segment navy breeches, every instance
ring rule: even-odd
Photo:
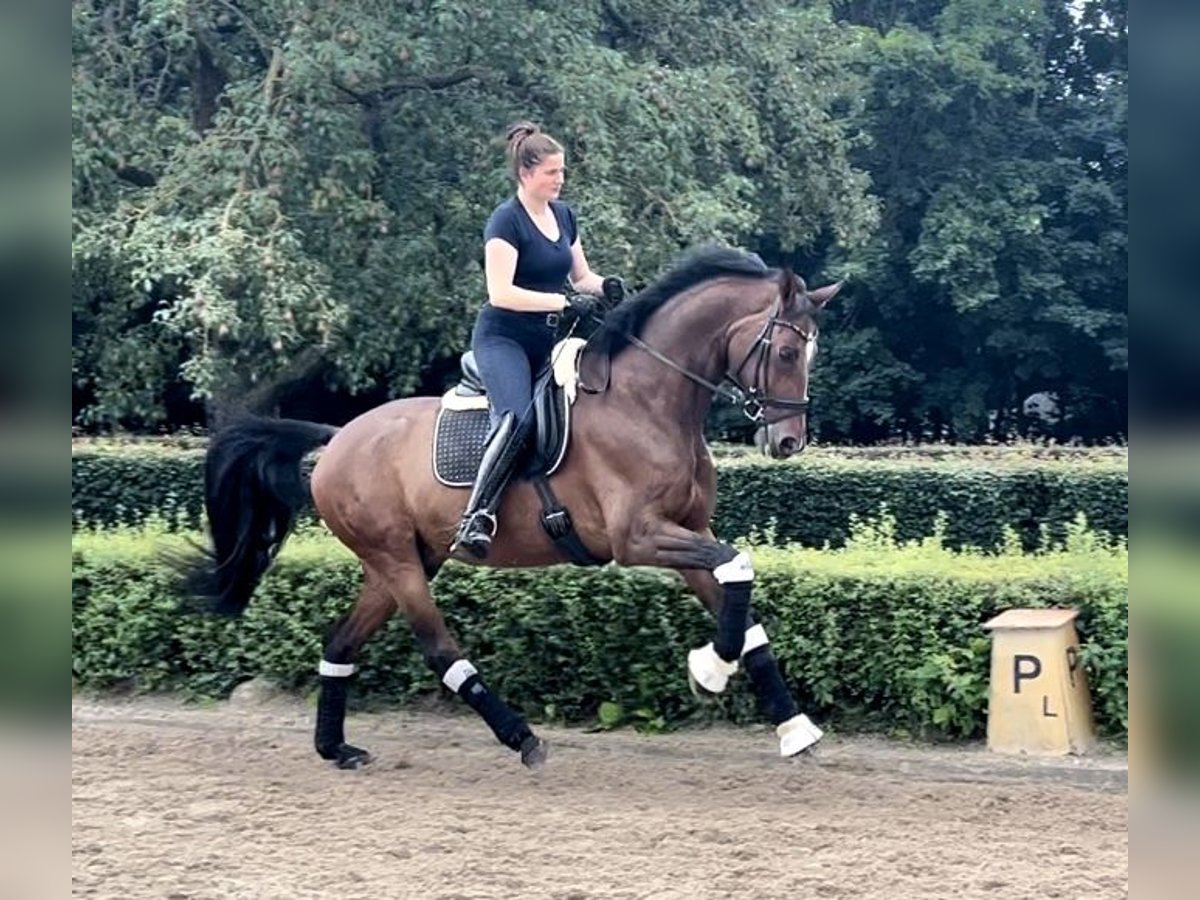
[[[517,312],[486,304],[479,314],[473,332],[471,346],[488,395],[493,425],[507,412],[513,412],[520,424],[531,415],[533,378],[548,362],[556,336],[557,314]]]

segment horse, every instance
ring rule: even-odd
[[[571,416],[568,451],[548,483],[570,514],[577,536],[593,562],[676,570],[716,621],[713,641],[688,653],[688,681],[699,696],[719,694],[744,666],[765,715],[775,724],[781,756],[792,757],[812,748],[823,734],[789,694],[763,625],[755,621],[750,603],[754,572],[749,554],[717,539],[710,527],[716,496],[715,467],[702,430],[715,396],[735,400],[761,429],[770,455],[783,459],[806,445],[809,374],[817,350],[818,314],[843,286],[841,282],[810,291],[793,271],[768,267],[755,255],[707,244],[684,254],[666,274],[608,313],[584,346],[578,365],[580,387]],[[193,564],[188,590],[216,613],[240,615],[308,501],[328,528],[360,561],[365,577],[352,611],[332,629],[318,666],[320,684],[314,741],[319,756],[349,770],[370,761],[371,753],[346,741],[344,726],[349,681],[360,647],[398,611],[406,618],[426,663],[439,680],[479,714],[498,740],[532,769],[545,763],[548,746],[487,684],[456,643],[435,602],[430,583],[447,559],[468,491],[439,483],[428,464],[440,399],[410,396],[375,407],[339,428],[305,421],[254,417],[235,421],[212,436],[205,459],[205,504],[212,544]],[[536,568],[569,561],[538,523],[539,495],[529,480],[514,480],[498,507],[500,526],[486,562],[464,556],[463,563]],[[308,453],[321,451],[306,483],[300,466]]]

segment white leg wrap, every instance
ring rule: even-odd
[[[751,582],[754,578],[754,572],[750,556],[744,552],[739,552],[736,557],[728,562],[718,566],[712,570],[714,576],[719,583],[724,584],[732,582]]]
[[[730,677],[739,670],[737,662],[726,662],[718,656],[711,642],[702,647],[690,651],[688,655],[688,669],[694,680],[711,693],[717,694],[724,691]]]
[[[349,677],[355,673],[356,667],[352,664],[339,664],[326,661],[322,659],[319,664],[318,668],[318,672],[321,676],[342,678]]]
[[[780,753],[782,757],[791,757],[815,745],[823,737],[823,731],[819,728],[804,714],[798,714],[787,721],[777,726],[776,730],[780,740]]]
[[[761,624],[756,624],[747,629],[745,633],[743,648],[741,654],[743,657],[753,650],[766,645],[770,642],[764,628]]]
[[[453,663],[448,669],[442,679],[443,683],[452,691],[457,693],[465,681],[471,677],[478,674],[474,666],[468,661],[463,658]]]

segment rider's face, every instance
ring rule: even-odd
[[[545,201],[558,198],[565,178],[565,162],[562,154],[553,154],[545,157],[535,166],[522,169],[521,182],[526,192],[532,196]]]

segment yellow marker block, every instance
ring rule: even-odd
[[[983,626],[993,632],[993,639],[987,737],[989,749],[996,752],[1058,755],[1086,753],[1095,742],[1092,708],[1079,652],[1077,632],[1074,625],[1077,609],[1015,609],[999,614]]]

